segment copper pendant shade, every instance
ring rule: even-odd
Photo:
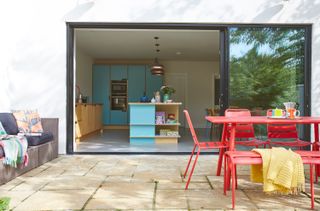
[[[151,71],[152,75],[156,75],[160,76],[164,75],[164,66],[160,64],[159,63],[157,57],[156,57],[154,61],[154,62],[151,67]],[[158,41],[159,37],[154,37],[156,44],[155,43],[156,49],[157,54],[159,52],[161,51],[158,49],[159,45],[157,42],[157,39]]]

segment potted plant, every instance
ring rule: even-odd
[[[175,89],[173,87],[167,86],[162,86],[160,90],[163,94],[163,102],[167,103],[166,102],[170,99],[171,94],[175,93]]]

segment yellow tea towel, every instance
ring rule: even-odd
[[[270,149],[252,149],[256,152],[262,156],[263,164],[261,165],[251,165],[251,181],[263,183],[264,192],[268,193],[291,194],[296,194],[300,191],[305,191],[305,184],[304,169],[302,160],[299,154],[281,147],[277,147]]]

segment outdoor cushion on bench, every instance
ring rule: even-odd
[[[49,142],[53,140],[53,134],[50,132],[45,132],[40,135],[42,136],[26,136],[26,137],[28,141],[28,145],[31,146],[36,146]]]
[[[4,152],[2,147],[0,147],[0,160],[3,156],[4,158]]]
[[[0,113],[0,121],[2,124],[7,134],[12,135],[17,135],[19,131],[18,128],[15,118],[12,113]]]

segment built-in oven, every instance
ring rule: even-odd
[[[111,94],[110,98],[111,104],[110,103],[111,110],[120,110],[126,112],[127,110],[127,100],[128,96],[127,91],[127,80],[112,80],[111,83]]]
[[[111,110],[121,110],[125,112],[126,110],[127,112],[127,96],[111,96]]]
[[[122,96],[127,95],[127,80],[112,80],[111,83],[111,95],[120,95]]]

